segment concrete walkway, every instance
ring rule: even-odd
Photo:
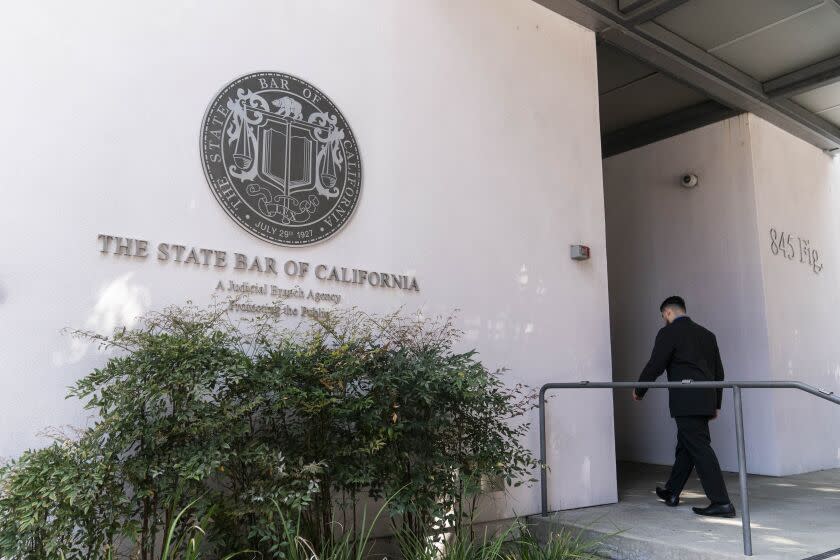
[[[724,473],[728,489],[739,516],[734,519],[705,518],[692,513],[691,506],[706,506],[708,502],[697,479],[693,477],[682,494],[679,508],[669,508],[656,498],[654,488],[658,484],[663,486],[669,472],[669,467],[628,463],[619,463],[619,503],[610,505],[559,512],[545,518],[538,516],[528,519],[537,534],[544,536],[562,526],[584,531],[587,535],[605,539],[604,555],[608,558],[624,560],[655,560],[664,559],[697,560],[743,558],[740,500],[737,473]],[[770,559],[798,560],[816,556],[820,559],[840,558],[840,469],[786,477],[752,476],[748,478],[754,558],[761,560]]]

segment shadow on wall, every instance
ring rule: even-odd
[[[135,326],[139,317],[150,309],[151,299],[150,290],[136,282],[131,282],[134,272],[129,272],[113,279],[100,288],[96,302],[79,328],[103,334],[109,334],[116,328],[122,326],[131,328]],[[476,315],[462,318],[464,341],[476,342],[482,339],[492,341],[510,340],[518,341],[535,333],[536,325],[533,320],[511,322],[507,311],[501,310],[492,316],[484,316]],[[75,364],[82,360],[89,350],[90,342],[69,337],[66,348],[55,351],[52,356],[52,364],[57,367]],[[523,264],[512,276],[511,280],[521,296],[529,293],[543,299],[549,291],[542,279],[533,280],[527,265]],[[5,290],[0,282],[0,304],[5,300]]]
[[[463,319],[464,331],[464,339],[470,341],[480,340],[483,336],[488,340],[503,340],[509,337],[516,341],[535,333],[536,327],[534,321],[517,322],[510,326],[506,312],[500,311],[495,318],[483,318],[479,315]],[[512,279],[518,290],[519,294],[524,294],[530,291],[541,299],[547,294],[547,289],[543,280],[539,279],[533,282],[526,264],[522,264],[520,268],[514,275]]]
[[[96,303],[83,324],[83,329],[103,334],[111,334],[116,327],[124,326],[130,329],[136,325],[139,317],[149,309],[151,301],[151,296],[148,288],[130,281],[134,273],[130,272],[116,278],[103,286],[100,290]],[[87,354],[92,342],[74,337],[69,337],[67,348],[54,352],[52,359],[53,364],[58,367],[77,363]]]

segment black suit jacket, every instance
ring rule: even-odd
[[[668,381],[679,382],[688,379],[695,381],[724,381],[724,372],[715,335],[684,315],[658,331],[650,359],[639,377],[640,382],[654,382],[666,369]],[[721,407],[722,389],[669,389],[669,404],[671,417],[696,415],[711,416]],[[636,389],[636,393],[642,398],[647,389]]]

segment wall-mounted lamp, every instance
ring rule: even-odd
[[[572,260],[588,260],[590,257],[590,247],[583,245],[570,245],[570,255]]]

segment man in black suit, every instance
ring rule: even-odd
[[[702,486],[711,503],[707,508],[692,508],[699,515],[726,517],[735,517],[735,509],[729,498],[716,454],[712,448],[708,423],[718,415],[722,398],[722,389],[669,389],[669,408],[678,428],[675,460],[669,479],[664,489],[657,486],[656,493],[668,506],[678,506],[679,496],[693,469],[697,470]],[[724,373],[717,342],[714,334],[691,320],[686,314],[686,304],[680,296],[671,296],[661,304],[660,311],[666,324],[658,333],[650,359],[639,377],[639,382],[654,382],[666,369],[668,381],[723,381]],[[638,388],[633,391],[634,400],[641,401],[648,389]]]

